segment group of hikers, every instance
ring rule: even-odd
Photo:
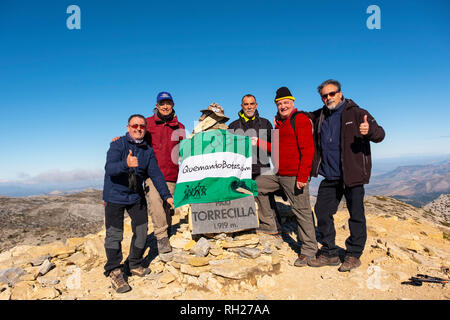
[[[370,142],[381,142],[386,134],[367,110],[359,107],[352,99],[344,98],[339,81],[329,79],[320,84],[318,90],[323,106],[314,112],[299,111],[295,106],[295,98],[287,87],[277,89],[274,101],[277,109],[273,122],[278,133],[276,141],[271,141],[272,123],[258,114],[258,104],[254,95],[248,94],[242,98],[238,117],[227,128],[251,137],[253,148],[252,178],[257,184],[258,194],[255,199],[258,206],[259,228],[255,231],[280,238],[282,230],[275,211],[274,193],[281,191],[288,200],[297,222],[298,238],[301,242],[301,250],[294,264],[298,267],[340,266],[338,270],[342,273],[359,267],[367,236],[364,206],[364,185],[369,183],[371,168]],[[105,202],[105,223],[106,227],[105,248],[107,260],[104,275],[110,278],[113,289],[120,294],[131,289],[124,276],[124,268],[130,275],[145,276],[151,271],[142,265],[148,230],[148,214],[151,218],[159,254],[167,253],[172,250],[170,243],[171,212],[174,208],[173,195],[178,175],[179,166],[176,157],[180,141],[186,138],[184,125],[179,121],[174,109],[175,102],[169,92],[161,92],[157,95],[155,112],[150,118],[136,113],[129,117],[126,135],[113,140],[107,153],[103,198]],[[345,257],[341,264],[335,240],[336,234],[333,217],[344,195],[350,216],[348,221],[350,234],[345,243]],[[319,175],[323,177],[319,187],[314,211],[322,246],[318,250],[313,213],[310,206],[309,185],[310,179]],[[122,247],[124,214],[125,208],[130,216],[133,234],[128,257],[123,265]],[[272,167],[261,155],[276,152]]]

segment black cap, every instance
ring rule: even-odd
[[[290,91],[287,87],[280,87],[276,92],[276,96],[274,101],[276,102],[283,99],[290,99],[295,101],[295,99],[292,95]]]

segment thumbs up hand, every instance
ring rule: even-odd
[[[128,167],[132,168],[137,167],[138,167],[138,161],[137,157],[133,156],[132,155],[132,150],[129,150],[129,153],[127,157],[127,163]]]
[[[369,131],[369,124],[367,120],[367,115],[365,115],[364,118],[364,120],[360,125],[359,129],[361,134],[363,135],[367,135]]]

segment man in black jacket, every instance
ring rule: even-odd
[[[320,183],[315,209],[318,225],[318,230],[322,240],[322,247],[318,256],[308,262],[308,266],[317,267],[330,265],[339,266],[338,248],[335,243],[336,234],[333,217],[337,210],[340,201],[344,195],[350,215],[349,223],[350,235],[346,240],[346,252],[344,261],[338,270],[342,272],[349,271],[361,265],[360,259],[367,239],[366,224],[364,209],[364,185],[369,183],[371,168],[371,161],[370,142],[381,142],[385,136],[384,130],[367,111],[361,108],[350,99],[344,99],[339,81],[329,79],[317,87],[324,106],[310,114],[314,124],[314,137],[317,150],[312,167],[311,176],[317,177],[320,173],[325,179]]]
[[[258,105],[254,96],[250,94],[246,94],[241,101],[241,109],[238,114],[239,118],[231,123],[228,127],[233,133],[251,137],[253,146],[252,153],[253,157],[252,172],[252,179],[255,180],[263,173],[270,170],[270,148],[272,124],[266,119],[259,116],[257,109]],[[268,216],[259,215],[260,224],[259,231],[268,234],[276,235],[280,233],[281,229],[275,213],[273,209]],[[267,201],[267,206],[276,209],[273,193],[263,199],[262,201]]]

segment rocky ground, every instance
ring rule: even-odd
[[[59,196],[37,196],[20,198],[6,197],[0,197],[0,231],[0,252],[12,248],[17,245],[21,244],[36,245],[46,244],[58,240],[64,241],[70,237],[77,237],[100,231],[103,225],[104,209],[103,210],[102,192],[98,190],[87,190],[83,192],[69,195]]]
[[[281,240],[267,235],[261,235],[247,231],[238,233],[194,236],[189,232],[188,208],[184,207],[174,216],[173,235],[170,240],[174,249],[172,253],[158,256],[156,241],[152,232],[148,238],[145,262],[153,272],[143,278],[129,277],[128,281],[133,289],[126,294],[117,294],[112,290],[109,280],[102,275],[105,258],[103,243],[105,230],[84,236],[74,237],[39,245],[22,244],[0,253],[0,299],[46,299],[65,300],[106,299],[110,300],[135,299],[165,300],[178,299],[216,300],[241,299],[260,300],[373,299],[418,299],[445,300],[450,298],[450,288],[439,284],[427,283],[420,287],[401,284],[419,273],[445,278],[449,277],[450,257],[449,228],[439,223],[424,210],[415,208],[388,197],[367,197],[366,202],[368,237],[361,267],[346,273],[339,273],[336,267],[313,268],[292,266],[299,252],[294,219],[287,204],[278,199],[283,225],[283,236]],[[335,217],[338,245],[343,249],[348,232],[348,216],[344,203]],[[131,239],[130,218],[126,218],[123,251],[128,252]]]
[[[450,194],[442,194],[436,199],[424,206],[423,209],[438,217],[445,225],[450,226]]]

